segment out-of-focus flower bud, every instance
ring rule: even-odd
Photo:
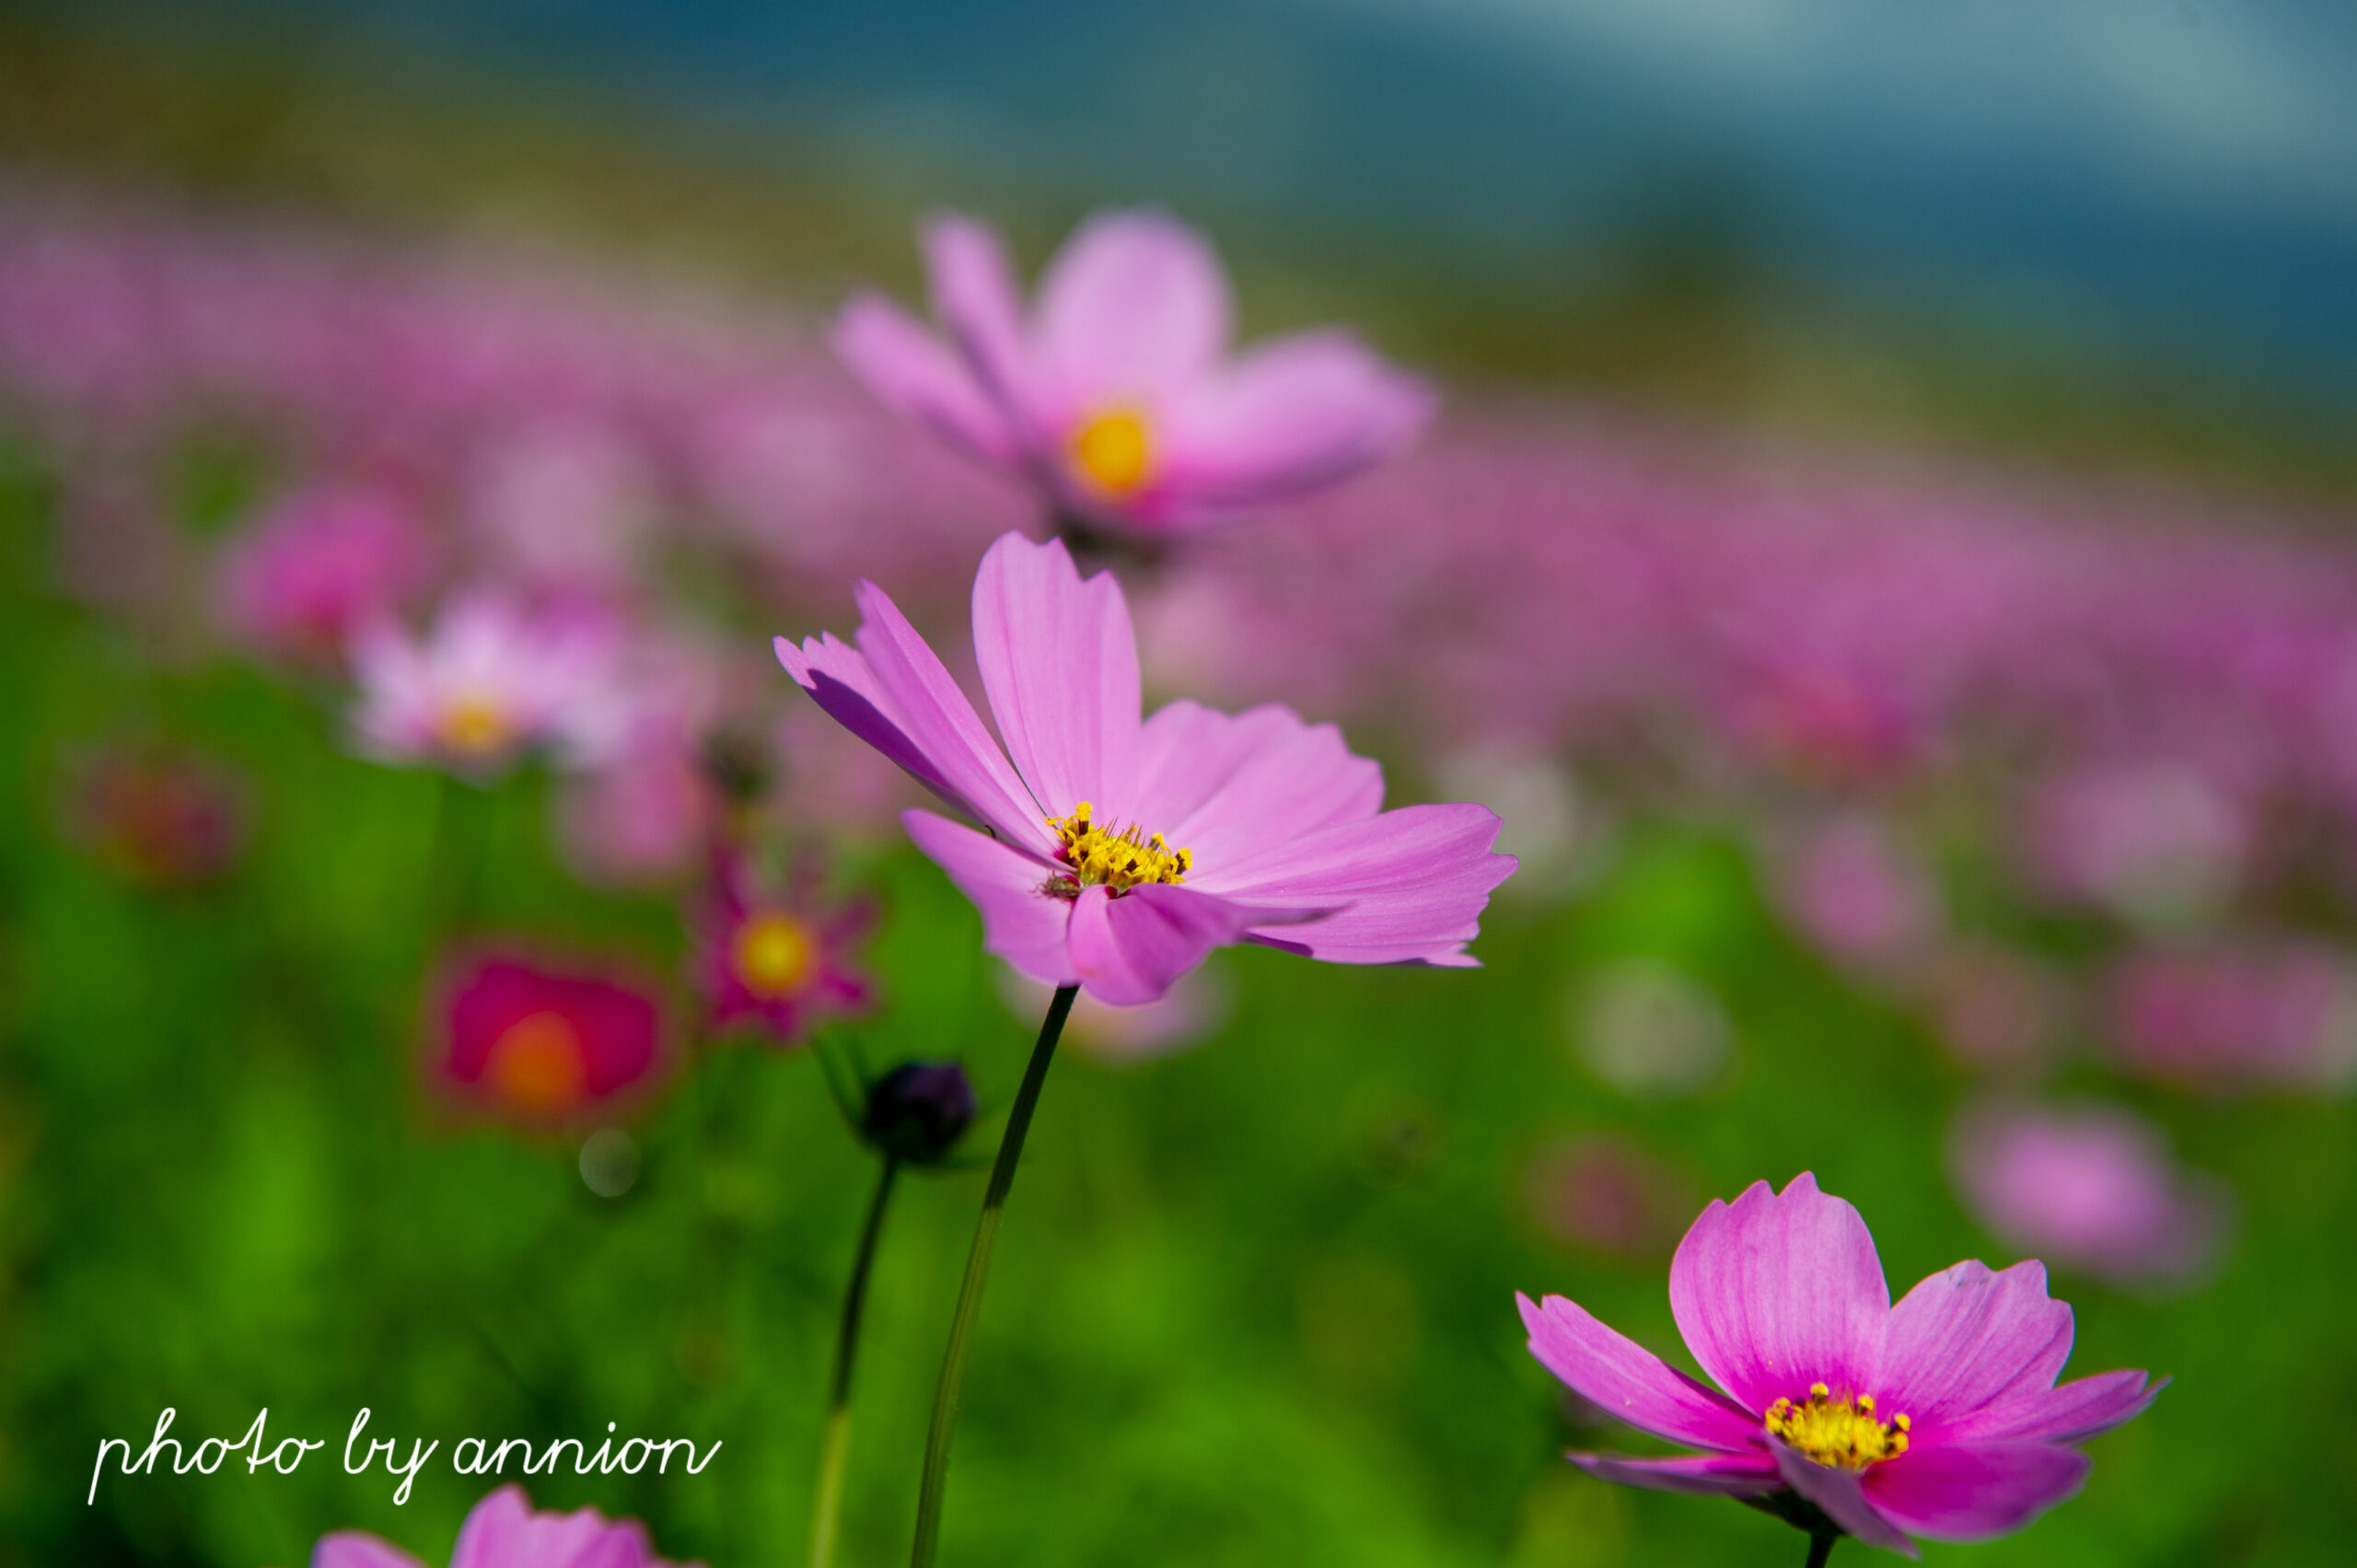
[[[861,1135],[888,1157],[916,1165],[937,1164],[945,1160],[974,1119],[977,1107],[972,1086],[961,1065],[953,1062],[911,1061],[889,1069],[869,1089]]]

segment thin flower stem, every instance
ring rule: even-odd
[[[869,1206],[847,1287],[841,1318],[815,1504],[810,1561],[811,1568],[830,1568],[837,1538],[842,1491],[846,1468],[850,1425],[850,1394],[869,1276],[888,1202],[900,1166],[898,1159],[886,1157]]]
[[[988,1183],[954,1315],[925,1447],[911,1568],[931,1568],[936,1555],[948,1453],[959,1401],[963,1369],[1000,1221],[1036,1105],[1078,986],[1060,986],[1051,1000],[1007,1121]]]
[[[1812,1535],[1810,1550],[1804,1568],[1826,1568],[1834,1545],[1840,1538],[1838,1534],[1827,1532],[1817,1532]]]
[[[462,929],[473,921],[487,852],[492,805],[486,793],[447,772],[442,775],[435,811],[435,866],[440,907],[435,912],[445,928]]]

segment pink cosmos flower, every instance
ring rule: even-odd
[[[635,1520],[609,1520],[593,1507],[568,1514],[533,1512],[525,1490],[512,1483],[490,1493],[469,1513],[453,1549],[449,1568],[672,1568],[654,1552],[645,1527]],[[338,1531],[320,1538],[310,1559],[310,1568],[426,1568],[421,1560],[377,1536],[362,1531]]]
[[[2105,1022],[2112,1053],[2123,1066],[2152,1077],[2209,1089],[2267,1088],[2336,1091],[2357,1078],[2357,986],[2343,958],[2320,943],[2288,940],[2153,949],[2129,955],[2114,964],[2106,987]]]
[[[382,492],[348,486],[318,486],[288,494],[226,547],[220,563],[219,609],[227,626],[248,643],[276,653],[325,663],[335,658],[354,629],[389,611],[424,586],[431,563],[427,541],[408,509]]]
[[[1938,891],[1930,871],[1879,819],[1856,812],[1810,825],[1777,847],[1772,872],[1773,892],[1789,919],[1814,946],[1838,960],[1868,968],[1897,968],[1922,952],[1937,935],[1942,923]]]
[[[1753,1497],[1790,1491],[1861,1541],[1916,1556],[1910,1536],[1967,1541],[2008,1534],[2077,1491],[2091,1464],[2073,1446],[2141,1414],[2159,1391],[2142,1371],[2121,1371],[2055,1385],[2073,1337],[2070,1307],[2048,1298],[2043,1265],[2030,1260],[1996,1272],[1971,1260],[1928,1277],[1893,1307],[1873,1240],[1856,1210],[1802,1174],[1780,1194],[1757,1182],[1732,1205],[1714,1200],[1686,1234],[1670,1266],[1670,1302],[1681,1336],[1716,1388],[1678,1371],[1563,1297],[1517,1298],[1535,1357],[1579,1394],[1644,1432],[1704,1452],[1660,1459],[1573,1452],[1573,1464],[1607,1481],[1698,1494]]]
[[[451,599],[426,638],[413,639],[389,621],[375,621],[354,638],[352,658],[360,698],[352,720],[361,750],[382,761],[433,765],[475,778],[493,776],[536,748],[579,749],[581,724],[603,711],[595,702],[612,683],[620,645],[612,623],[595,614],[528,610],[496,590],[477,590]]]
[[[232,869],[246,846],[250,824],[250,788],[242,777],[208,758],[169,748],[109,748],[87,757],[73,769],[64,812],[66,835],[101,865],[129,881],[158,890],[187,890],[213,882]]]
[[[1006,749],[1003,753],[945,666],[882,591],[864,580],[854,592],[864,618],[853,647],[830,635],[774,645],[782,664],[821,706],[987,832],[917,809],[902,814],[906,830],[981,910],[988,947],[1034,981],[1075,984],[1115,1006],[1154,1002],[1216,947],[1248,940],[1333,962],[1463,965],[1490,891],[1515,868],[1513,857],[1491,854],[1500,819],[1479,805],[1423,805],[1383,812],[1380,767],[1348,751],[1339,732],[1272,703],[1232,716],[1179,700],[1141,722],[1140,668],[1127,604],[1109,573],[1083,580],[1061,541],[1041,545],[1008,533],[985,553],[972,593],[973,627],[981,679]]]
[[[975,220],[948,215],[923,231],[935,313],[948,341],[935,336],[883,296],[863,292],[846,305],[832,333],[837,355],[880,400],[994,465],[1023,476],[1060,514],[1151,531],[1168,530],[1303,495],[1365,468],[1406,445],[1431,417],[1434,399],[1422,383],[1387,366],[1352,334],[1331,329],[1290,335],[1228,357],[1231,308],[1225,276],[1213,250],[1194,230],[1153,212],[1103,212],[1082,225],[1048,268],[1028,317],[997,235]]]
[[[797,1045],[819,1017],[853,1013],[867,1005],[873,987],[853,965],[852,950],[872,923],[873,911],[862,903],[830,911],[821,907],[814,879],[803,877],[783,895],[763,890],[740,855],[724,853],[716,857],[713,890],[700,923],[697,967],[712,1025],[718,1029],[750,1024],[764,1029],[781,1045]]]
[[[602,972],[580,972],[513,957],[488,957],[461,963],[442,987],[426,1063],[431,1075],[447,1098],[500,1119],[539,1128],[567,1124],[621,1105],[654,1081],[666,1061],[661,1003],[651,990]]]
[[[2156,1128],[2122,1109],[2096,1107],[2068,1113],[1990,1106],[1967,1113],[1956,1126],[1950,1162],[1959,1194],[1981,1224],[2008,1248],[2032,1249],[2113,1282],[2131,1284],[2181,1283],[2201,1275],[2223,1240],[2232,1204],[2222,1182],[2179,1167]]]

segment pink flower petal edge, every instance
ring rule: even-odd
[[[448,1568],[673,1568],[655,1552],[644,1526],[634,1519],[610,1520],[593,1507],[569,1513],[534,1512],[522,1487],[512,1484],[496,1489],[475,1505],[462,1524]],[[424,1568],[421,1560],[365,1531],[341,1531],[320,1538],[310,1559],[311,1568]]]

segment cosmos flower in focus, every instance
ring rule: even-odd
[[[1959,1194],[1979,1221],[2007,1248],[2042,1255],[2120,1284],[2177,1283],[2200,1275],[2218,1252],[2232,1206],[2223,1183],[2182,1169],[2155,1128],[2122,1109],[2098,1107],[2070,1113],[1985,1106],[1960,1118],[1951,1145],[1951,1164]]]
[[[427,1048],[429,1077],[447,1098],[461,1106],[529,1127],[561,1126],[609,1111],[653,1086],[667,1060],[661,1004],[654,992],[606,972],[563,970],[509,955],[461,962],[441,987]]]
[[[272,653],[320,664],[333,661],[357,628],[389,612],[424,586],[432,565],[428,541],[409,510],[385,493],[348,486],[319,486],[289,494],[226,547],[219,564],[218,600],[223,621],[244,642]]]
[[[1969,1541],[2008,1534],[2078,1491],[2091,1466],[2075,1446],[2141,1413],[2158,1393],[2143,1371],[2119,1371],[2056,1385],[2073,1337],[2070,1307],[2048,1298],[2043,1265],[2030,1260],[1996,1272],[1971,1260],[1925,1278],[1894,1307],[1872,1238],[1854,1207],[1822,1192],[1805,1172],[1779,1194],[1758,1182],[1732,1205],[1714,1200],[1689,1230],[1670,1266],[1670,1301],[1680,1335],[1716,1388],[1687,1376],[1562,1296],[1517,1297],[1534,1355],[1576,1393],[1646,1433],[1703,1452],[1666,1458],[1571,1453],[1572,1462],[1599,1479],[1657,1490],[1743,1498],[1794,1495],[1842,1531],[1870,1544],[1917,1556],[1911,1537]]]
[[[452,598],[424,638],[412,638],[390,621],[375,621],[354,636],[351,657],[359,696],[351,720],[360,749],[380,761],[433,766],[475,780],[493,777],[536,749],[578,749],[578,727],[613,682],[620,649],[615,626],[602,616],[582,611],[530,610],[494,590],[478,590]]]
[[[512,1483],[490,1493],[470,1511],[453,1548],[449,1568],[672,1568],[654,1552],[645,1527],[634,1519],[609,1520],[593,1507],[568,1514],[533,1512],[524,1489]],[[309,1568],[426,1568],[421,1560],[377,1536],[362,1531],[338,1531],[321,1538],[315,1547]]]
[[[972,621],[981,675],[1007,751],[1002,751],[947,669],[881,590],[863,581],[855,591],[864,618],[853,647],[830,635],[774,645],[782,664],[823,708],[988,833],[922,810],[903,814],[906,830],[981,910],[989,949],[1037,981],[1074,985],[1115,1006],[1154,1002],[1217,947],[1248,940],[1335,962],[1463,966],[1491,890],[1515,869],[1513,858],[1490,853],[1500,820],[1480,805],[1429,805],[1383,811],[1381,769],[1348,751],[1339,732],[1272,704],[1231,716],[1180,700],[1141,722],[1140,668],[1127,604],[1109,573],[1083,580],[1061,542],[1040,545],[1009,533],[987,552],[975,581]]]
[[[1274,339],[1230,357],[1231,308],[1225,271],[1208,243],[1190,228],[1154,212],[1102,212],[1081,226],[1049,266],[1028,315],[998,237],[981,223],[954,215],[932,222],[923,236],[939,337],[879,294],[861,293],[846,305],[832,333],[837,355],[882,401],[1032,484],[1061,516],[1156,533],[1299,497],[1363,470],[1407,445],[1430,418],[1434,399],[1422,384],[1386,365],[1352,333],[1328,329]]]
[[[818,1019],[856,1012],[867,1004],[873,987],[853,963],[853,948],[871,926],[873,912],[862,903],[829,911],[820,902],[814,878],[801,877],[784,895],[765,892],[740,854],[717,855],[713,888],[700,924],[696,969],[715,1031],[746,1025],[761,1028],[779,1045],[798,1045]]]

